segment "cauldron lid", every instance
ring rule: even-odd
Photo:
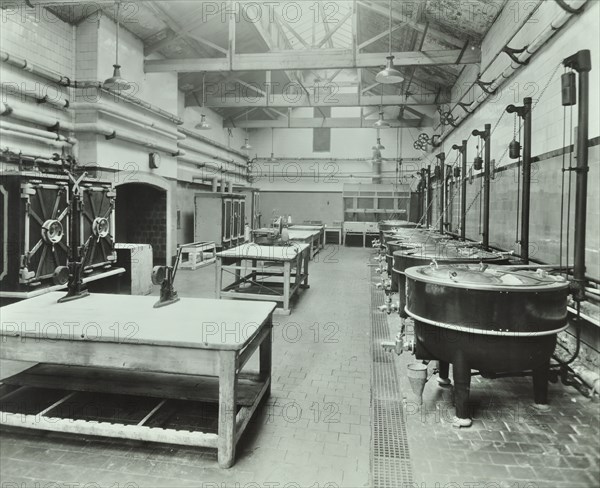
[[[498,289],[520,291],[567,288],[569,284],[560,276],[550,275],[542,271],[524,270],[512,270],[505,267],[481,265],[447,265],[437,266],[433,264],[428,266],[419,266],[406,269],[405,273],[407,277],[420,281],[462,288],[479,289]]]
[[[434,247],[423,243],[419,246],[412,249],[397,250],[393,254],[398,256],[413,257],[419,259],[427,259],[441,261],[477,261],[495,261],[503,259],[502,255],[493,252],[489,252],[475,247],[467,247],[456,244],[452,241],[444,242],[439,240]]]

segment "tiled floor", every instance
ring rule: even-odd
[[[311,263],[311,288],[303,293],[290,317],[276,316],[272,397],[238,447],[237,463],[229,470],[219,469],[212,451],[28,432],[24,430],[4,430],[0,436],[0,460],[2,488],[33,486],[58,488],[73,483],[132,488],[158,486],[199,486],[203,488],[293,488],[304,486],[315,488],[370,487],[371,402],[370,314],[371,250],[329,247]],[[582,397],[575,389],[559,384],[550,385],[551,412],[543,414],[531,411],[531,379],[523,378],[488,380],[475,376],[471,390],[475,420],[471,429],[453,430],[449,422],[453,414],[452,389],[438,387],[434,378],[426,384],[423,406],[416,403],[405,375],[406,364],[414,359],[406,354],[395,358],[401,389],[414,485],[420,488],[488,488],[599,487],[599,404]],[[180,271],[176,280],[181,297],[213,297],[214,266],[195,271]],[[388,317],[391,335],[396,332],[400,322],[395,314]],[[14,373],[14,366],[3,362],[3,376]]]
[[[366,265],[370,254],[363,249],[341,248],[332,245],[320,253],[310,265],[310,289],[303,292],[291,315],[274,317],[274,356],[272,396],[260,416],[239,444],[236,464],[229,470],[218,469],[215,452],[137,443],[53,435],[22,430],[5,430],[1,435],[0,465],[3,488],[18,486],[34,486],[34,481],[81,484],[96,483],[102,486],[148,487],[153,486],[200,486],[204,488],[247,487],[360,487],[369,485],[370,406],[369,309],[370,273]],[[214,265],[195,271],[179,271],[175,286],[182,297],[214,297]],[[14,364],[3,363],[3,376],[14,373]]]

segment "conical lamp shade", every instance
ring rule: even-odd
[[[241,147],[242,150],[248,150],[252,149],[252,147],[249,143],[249,139],[247,138],[246,137],[245,142]]]
[[[270,157],[270,161],[272,162],[276,162],[277,161],[277,157],[276,159],[273,152],[272,152]]]
[[[393,61],[394,57],[395,56],[391,55],[386,58],[387,59],[386,68],[379,72],[376,76],[376,81],[383,84],[393,84],[402,82],[404,79],[402,75],[399,71],[395,69]]]
[[[104,81],[103,86],[104,88],[112,90],[128,90],[131,88],[131,84],[129,82],[122,78],[120,71],[120,65],[116,64],[112,66],[114,67],[113,76]]]
[[[199,123],[195,125],[195,128],[201,130],[210,130],[211,128],[210,123],[209,125],[206,121],[206,118],[204,114],[201,114],[201,119]]]
[[[377,138],[377,142],[376,145],[372,146],[372,149],[375,150],[381,150],[385,149],[385,146],[382,145],[380,141],[380,138]]]
[[[384,112],[379,112],[379,120],[374,123],[374,127],[379,128],[386,128],[390,127],[390,124],[383,119],[384,114],[382,113]]]

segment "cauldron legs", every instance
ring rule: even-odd
[[[439,372],[438,377],[438,382],[441,386],[445,386],[450,385],[449,374],[449,363],[441,360],[438,363],[438,368]]]
[[[456,416],[458,420],[453,424],[458,427],[465,427],[470,426],[472,422],[470,418],[468,405],[469,401],[471,376],[471,370],[465,359],[462,355],[458,355],[453,362],[453,372],[455,399]]]
[[[542,366],[533,369],[533,381],[534,397],[535,407],[541,410],[545,410],[549,409],[548,405],[548,389],[549,367],[549,361]]]

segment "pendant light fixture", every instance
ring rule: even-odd
[[[131,88],[131,84],[121,77],[120,67],[118,58],[119,44],[119,16],[120,2],[116,2],[116,39],[115,62],[114,66],[113,76],[109,78],[104,81],[103,86],[105,89],[116,90],[128,90]]]
[[[379,109],[379,119],[374,123],[373,127],[377,128],[377,129],[390,127],[390,124],[384,120],[383,101],[383,87],[381,87],[382,91],[381,92],[381,103]]]
[[[270,162],[277,162],[277,160],[274,155],[274,128],[272,128],[271,147],[271,151]]]
[[[201,119],[199,123],[195,125],[195,128],[201,130],[210,130],[211,128],[210,124],[206,121],[206,117],[204,113],[201,113]],[[202,82],[202,98],[201,111],[203,111],[205,100],[205,78],[206,72],[203,73]]]
[[[395,68],[393,63],[394,57],[392,53],[392,0],[389,0],[389,55],[387,58],[386,67],[376,75],[376,81],[383,84],[393,84],[402,82],[404,79],[401,73]]]
[[[382,145],[380,139],[379,128],[377,131],[377,141],[376,145],[372,146],[372,150],[380,151],[385,149],[385,146]]]
[[[248,129],[246,126],[246,135],[244,144],[241,147],[241,149],[247,151],[252,149],[252,146],[249,144]],[[246,122],[248,122],[248,114],[249,110],[247,110],[245,114],[246,118]]]

